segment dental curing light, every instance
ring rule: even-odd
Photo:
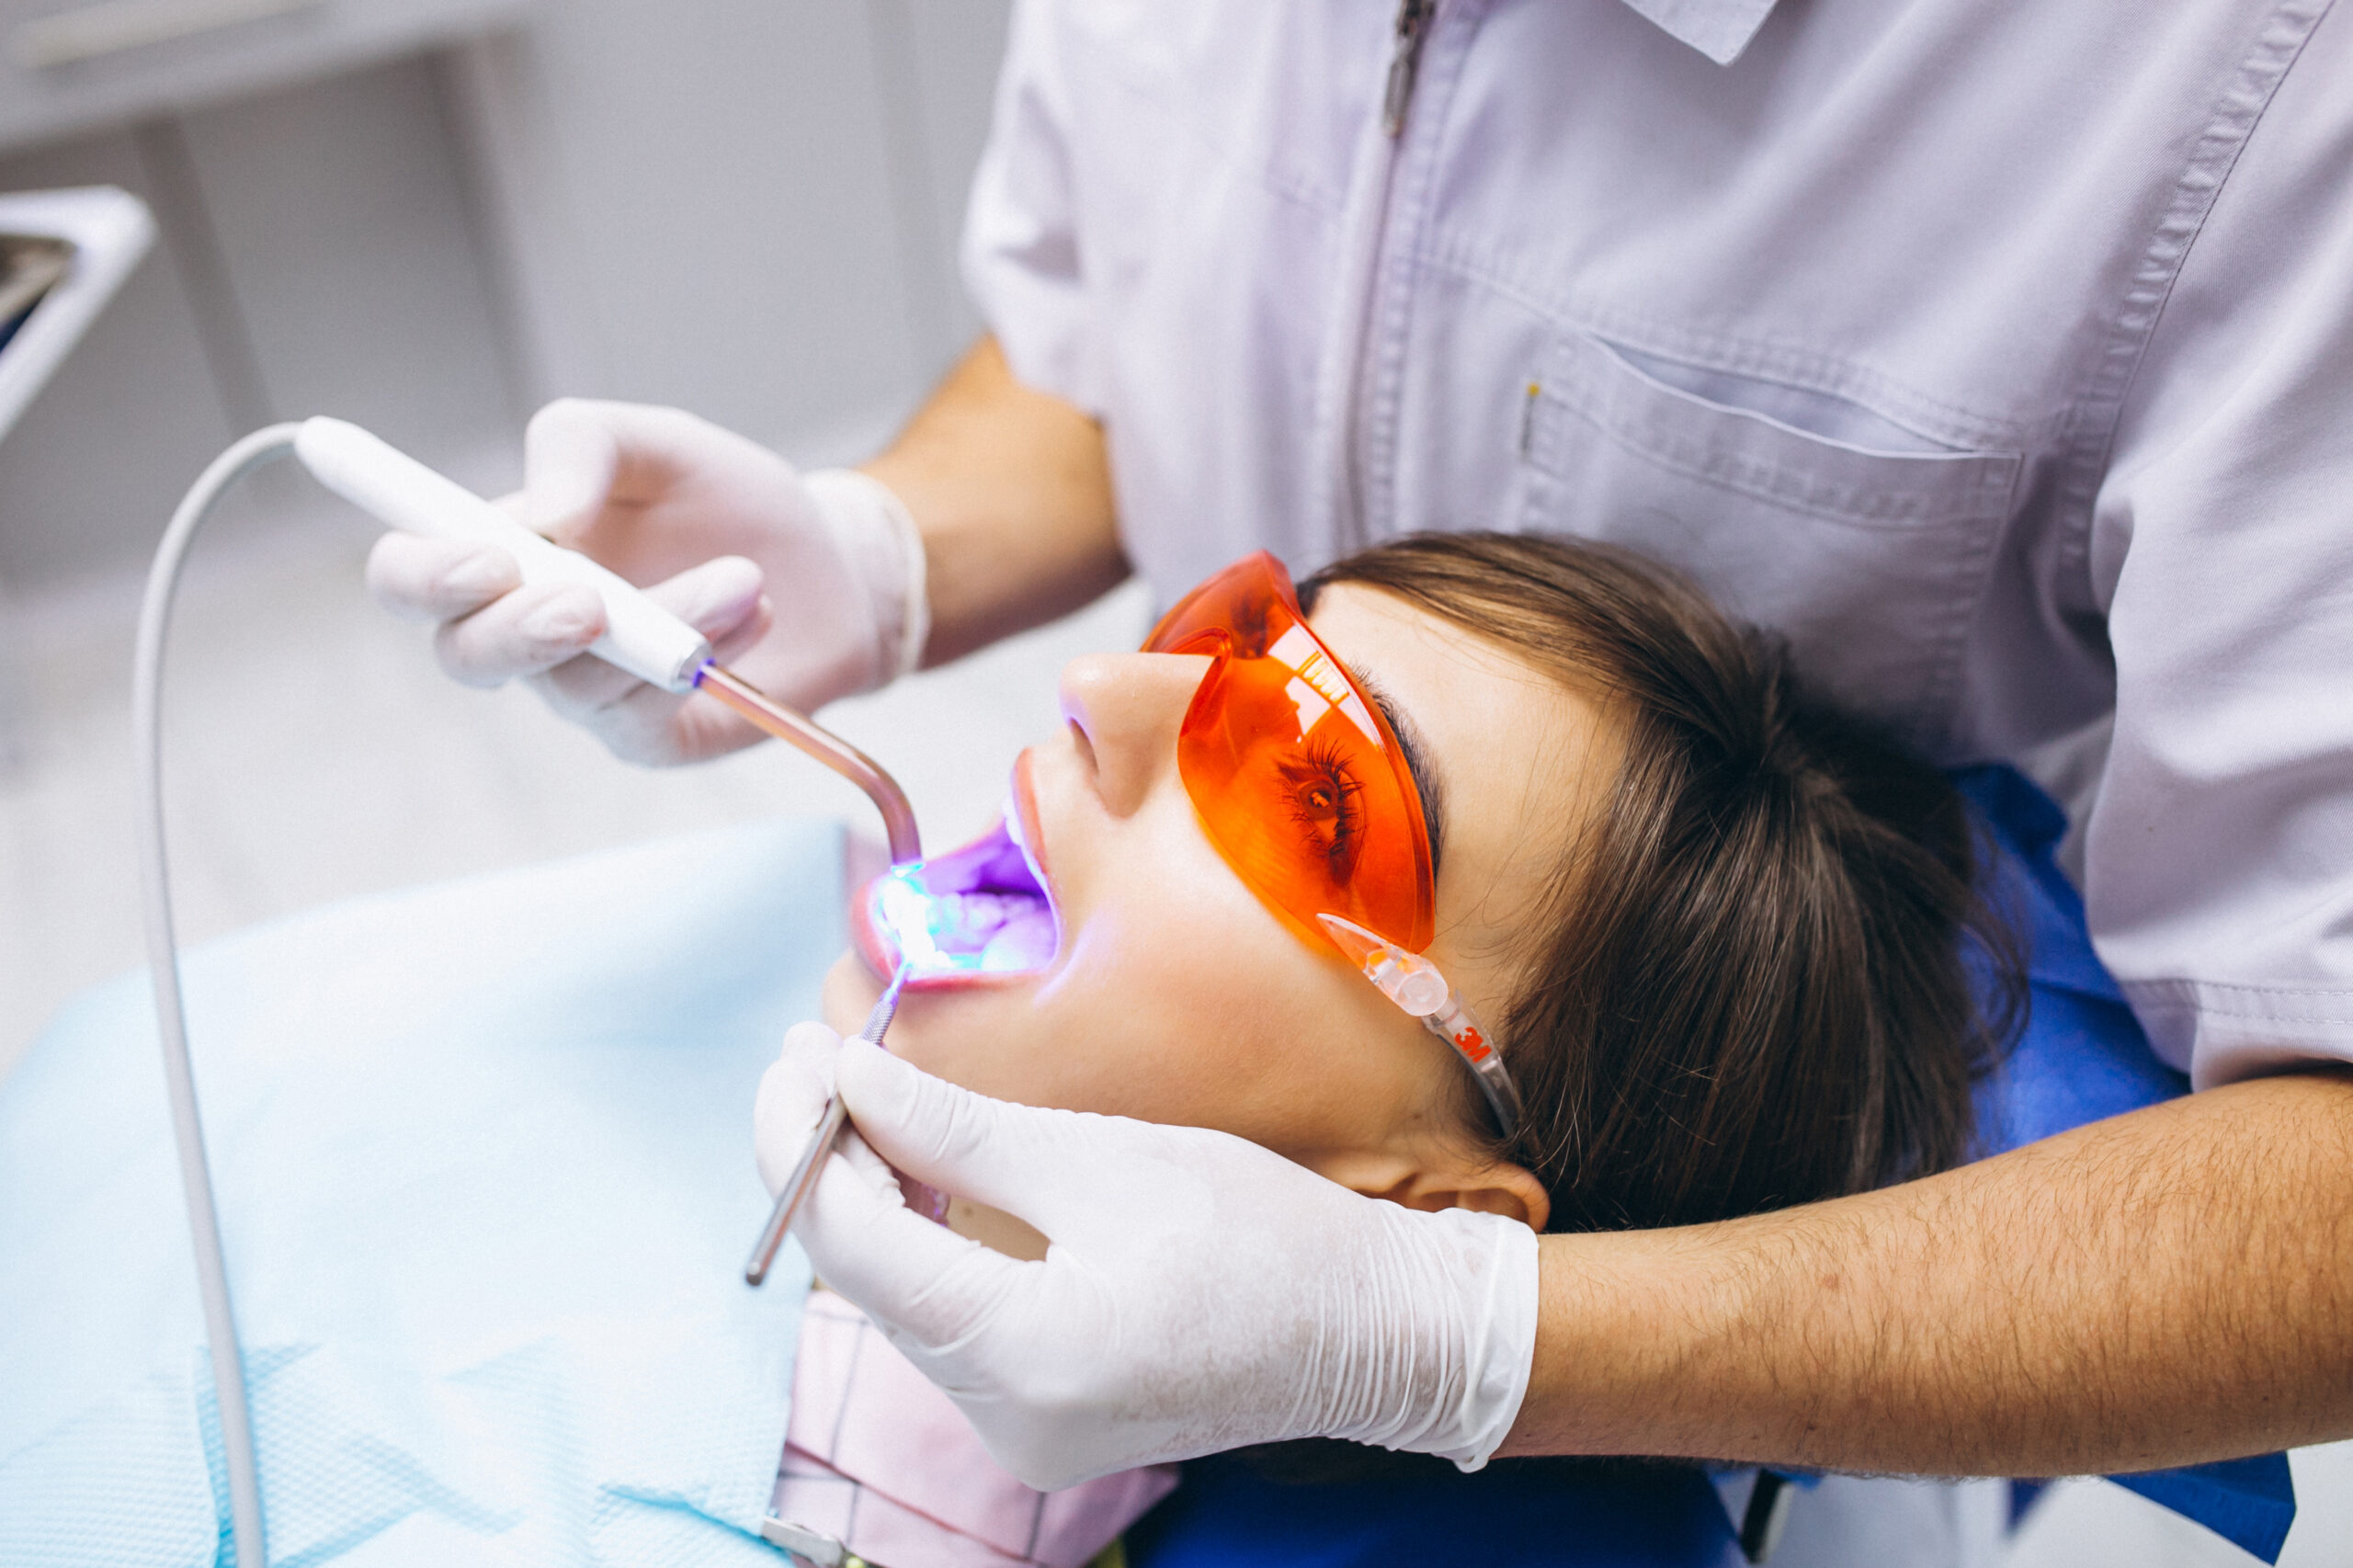
[[[1057,919],[1040,875],[1022,840],[1018,808],[1008,801],[993,828],[973,842],[919,863],[892,867],[861,891],[852,938],[874,972],[889,975],[902,963],[913,965],[918,989],[974,985],[1040,972],[1051,964],[1061,944]]]
[[[882,815],[893,872],[921,867],[920,839],[911,806],[895,779],[858,750],[716,664],[707,640],[611,571],[529,530],[495,506],[357,426],[333,418],[270,426],[238,441],[208,467],[183,498],[160,541],[142,596],[134,665],[133,733],[145,937],[176,1146],[179,1161],[221,1426],[232,1529],[229,1568],[266,1568],[265,1531],[252,1420],[188,1041],[170,898],[161,782],[161,695],[164,649],[173,601],[190,543],[224,493],[244,475],[292,451],[323,484],[390,527],[433,537],[499,546],[516,556],[526,583],[564,582],[591,587],[604,602],[608,628],[590,651],[602,659],[672,693],[702,690],[858,786]],[[887,1000],[867,1028],[878,1042],[909,970],[896,974]],[[802,1157],[813,1169],[830,1135]],[[833,1131],[839,1131],[838,1107],[829,1106]]]
[[[336,419],[315,417],[301,423],[293,443],[295,453],[323,485],[393,528],[454,541],[498,546],[516,556],[527,584],[563,583],[590,587],[604,600],[608,629],[588,652],[653,685],[677,694],[699,689],[725,703],[762,731],[796,747],[859,787],[882,815],[892,862],[898,866],[921,860],[920,840],[911,806],[898,783],[866,755],[712,661],[710,646],[701,635],[610,570],[534,532],[500,509],[358,426]]]

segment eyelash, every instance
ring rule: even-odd
[[[1324,859],[1335,882],[1347,881],[1357,857],[1362,829],[1361,788],[1335,746],[1311,744],[1300,760],[1278,763],[1277,771],[1285,787],[1290,813],[1309,850]],[[1329,805],[1319,806],[1311,801],[1313,791],[1325,791]]]

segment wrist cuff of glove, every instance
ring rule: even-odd
[[[1526,1225],[1496,1216],[1482,1216],[1493,1230],[1492,1266],[1484,1271],[1487,1295],[1471,1312],[1473,1331],[1465,1347],[1467,1362],[1460,1405],[1441,1422],[1426,1450],[1451,1460],[1465,1473],[1483,1469],[1515,1426],[1530,1380],[1539,1308],[1539,1237]]]
[[[855,470],[831,469],[806,473],[802,480],[826,517],[845,555],[857,565],[856,576],[871,594],[875,641],[875,687],[919,669],[930,631],[926,557],[921,537],[908,510],[894,492],[869,474]]]

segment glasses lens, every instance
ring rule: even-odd
[[[1211,653],[1214,661],[1192,700],[1178,740],[1179,770],[1207,833],[1246,884],[1314,945],[1330,945],[1315,916],[1337,914],[1415,952],[1428,946],[1432,925],[1431,869],[1419,801],[1398,745],[1378,710],[1306,625],[1287,574],[1272,556],[1261,551],[1212,578],[1176,606],[1144,645],[1147,652]]]

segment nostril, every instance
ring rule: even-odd
[[[1075,719],[1066,721],[1074,744],[1091,771],[1099,770],[1098,760],[1090,738],[1082,725]]]

